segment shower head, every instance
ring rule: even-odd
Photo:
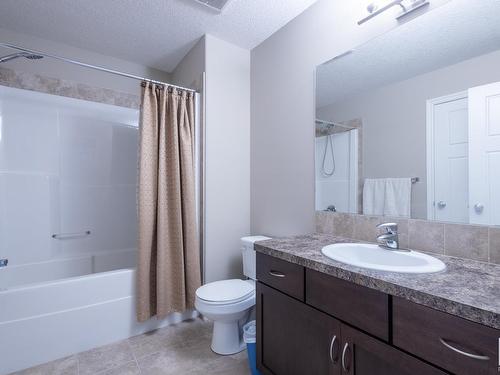
[[[17,52],[19,53],[15,53],[0,57],[0,63],[6,62],[17,58],[22,57],[32,60],[36,60],[44,58],[42,57],[44,56],[33,54],[32,54],[25,52]]]

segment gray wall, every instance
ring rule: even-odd
[[[173,80],[178,83],[198,88],[202,87],[200,80],[202,73],[205,72],[204,98],[205,102],[205,143],[204,147],[205,173],[204,200],[205,204],[204,221],[204,270],[205,282],[238,277],[242,276],[242,264],[240,238],[250,233],[250,51],[236,46],[209,35],[205,35],[186,56],[173,72]]]
[[[359,27],[356,22],[365,14],[366,0],[343,1],[320,0],[253,50],[251,57],[251,223],[252,233],[266,234],[275,236],[314,232],[314,119],[315,115],[314,92],[314,71],[316,66],[347,50],[356,46],[398,25],[390,14],[382,15]],[[447,0],[431,1],[431,8],[447,3]]]
[[[206,113],[205,156],[206,160],[205,199],[206,221],[205,226],[206,282],[237,277],[242,275],[242,262],[240,238],[250,233],[250,51],[226,42],[206,34]]]
[[[459,92],[475,86],[500,81],[500,50],[444,68],[358,95],[318,109],[318,117],[336,121],[344,121],[356,118],[363,118],[363,156],[364,177],[371,178],[396,177],[419,177],[421,181],[413,186],[411,218],[427,218],[426,195],[426,100]]]
[[[171,74],[173,83],[186,87],[195,88],[193,89],[201,90],[203,85],[202,83],[203,75],[206,69],[206,47],[205,36],[203,36],[179,63]]]

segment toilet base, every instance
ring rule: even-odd
[[[241,327],[240,322],[237,321],[233,322],[225,322],[215,321],[214,323],[211,349],[216,353],[222,355],[229,355],[238,353],[244,350],[246,346],[242,338]]]

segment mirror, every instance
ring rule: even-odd
[[[500,21],[500,1],[486,0],[479,2],[469,2],[466,9],[463,2],[450,2],[317,67],[315,140],[316,210],[322,210],[490,225],[500,225]]]

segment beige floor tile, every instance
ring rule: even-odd
[[[194,319],[147,333],[142,335],[136,336],[129,339],[130,346],[136,358],[138,358],[171,348],[181,346],[188,346],[202,339],[205,340],[211,338],[212,324],[199,319]]]
[[[189,361],[186,360],[186,355],[184,347],[181,352],[173,348],[172,349],[163,351],[138,359],[138,362],[142,375],[161,375],[194,374],[201,371],[204,365],[203,361],[198,358],[193,358]]]
[[[124,365],[119,366],[113,369],[102,372],[97,373],[96,375],[140,375],[140,370],[135,361],[130,361],[132,362],[129,362]]]
[[[18,375],[78,375],[78,365],[80,370],[79,375],[233,375],[250,375],[246,351],[228,356],[221,356],[214,353],[210,347],[213,324],[200,319],[196,319],[164,328],[153,332],[131,338],[127,340],[81,353],[75,356],[52,362],[14,374]]]
[[[65,358],[46,363],[32,368],[10,374],[13,375],[78,375],[78,366],[76,356],[72,356]]]
[[[97,348],[78,354],[79,368],[79,375],[94,375],[97,373],[116,368],[129,362],[135,360],[129,344],[127,340]]]

